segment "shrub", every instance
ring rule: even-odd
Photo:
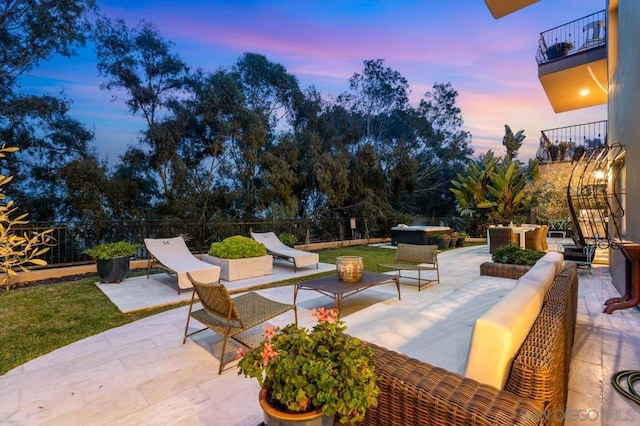
[[[294,234],[284,232],[280,234],[279,233],[278,237],[281,242],[286,245],[290,247],[293,247],[297,241],[297,239]]]
[[[209,255],[224,259],[235,259],[257,257],[263,256],[267,254],[266,247],[261,243],[250,238],[238,235],[224,239],[222,242],[213,242],[208,252]]]
[[[134,255],[141,244],[133,244],[123,241],[100,244],[92,248],[87,249],[83,252],[91,257],[101,260],[106,260],[119,257],[130,257]]]
[[[450,240],[451,238],[451,234],[449,233],[436,233],[432,235],[435,240]]]
[[[496,249],[492,256],[492,260],[497,263],[521,265],[533,266],[545,253],[528,249],[524,249],[515,244],[511,244]]]
[[[49,250],[48,246],[54,243],[52,235],[53,230],[49,229],[42,232],[20,232],[20,227],[29,223],[26,219],[27,213],[20,214],[12,199],[7,201],[4,185],[12,181],[12,176],[5,176],[0,173],[0,275],[0,282],[8,291],[12,286],[11,278],[17,275],[16,269],[22,271],[29,271],[27,265],[46,266],[47,262],[39,257]],[[0,158],[5,158],[7,154],[15,152],[19,149],[15,147],[7,147],[3,144],[0,148]]]

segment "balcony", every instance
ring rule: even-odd
[[[607,120],[593,122],[556,128],[541,130],[540,141],[540,145],[536,153],[536,158],[543,164],[547,163],[567,161],[571,161],[575,154],[591,148],[596,148],[606,144],[607,140]]]
[[[538,65],[538,74],[540,81],[553,109],[557,113],[564,112],[607,103],[607,54],[606,31],[606,10],[598,12],[541,33],[536,58]]]
[[[494,18],[498,19],[514,12],[539,1],[540,0],[484,0],[491,13]]]

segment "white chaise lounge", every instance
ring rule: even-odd
[[[147,278],[149,277],[149,271],[153,265],[160,267],[170,274],[177,274],[178,293],[184,289],[192,289],[192,285],[186,273],[190,273],[193,278],[200,282],[209,283],[215,283],[219,281],[220,277],[220,267],[201,261],[191,253],[182,237],[172,237],[174,238],[156,239],[143,239],[149,255]]]
[[[294,273],[299,268],[315,264],[318,269],[319,255],[315,253],[298,250],[287,246],[279,240],[277,236],[273,232],[261,233],[256,233],[252,232],[251,234],[252,238],[264,244],[269,254],[276,258],[291,262],[294,264]]]

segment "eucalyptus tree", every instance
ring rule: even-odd
[[[383,144],[388,137],[389,121],[390,116],[395,112],[405,110],[409,107],[409,83],[399,72],[384,66],[384,59],[364,60],[364,69],[362,73],[354,73],[349,80],[350,92],[340,95],[337,101],[348,109],[362,116],[363,134],[363,142],[371,142],[374,146]]]
[[[278,143],[277,131],[279,127],[290,128],[295,121],[296,105],[302,102],[303,96],[296,77],[288,72],[282,65],[269,61],[265,56],[254,53],[245,53],[238,60],[231,70],[243,99],[243,107],[236,110],[233,117],[234,127],[225,145],[225,155],[231,160],[233,167],[233,174],[240,186],[238,190],[242,197],[238,201],[244,214],[249,217],[264,213],[266,199],[260,195],[261,187],[268,184],[264,181],[265,175],[261,173],[262,155]]]
[[[359,134],[349,140],[346,146],[352,158],[348,205],[351,214],[376,214],[381,217],[391,210],[391,201],[398,199],[401,192],[413,189],[413,173],[417,167],[415,160],[419,141],[413,126],[415,117],[408,101],[409,85],[406,79],[397,71],[384,65],[384,59],[364,60],[364,70],[360,73],[356,73],[349,79],[349,91],[340,95],[336,103],[350,113],[349,119],[360,128]],[[363,163],[369,171],[363,175],[357,175],[363,171]]]
[[[5,99],[15,91],[19,77],[30,71],[39,63],[56,55],[71,57],[76,53],[76,48],[85,44],[90,27],[87,15],[95,10],[95,0],[5,0],[0,5],[0,95],[0,99]]]
[[[94,36],[97,53],[97,67],[100,75],[108,80],[100,87],[113,92],[115,100],[121,95],[132,114],[140,114],[146,120],[147,126],[140,140],[146,145],[146,159],[149,169],[159,181],[161,185],[161,193],[165,203],[170,205],[172,196],[171,188],[175,170],[180,168],[180,159],[174,145],[173,126],[161,125],[162,120],[168,116],[170,103],[185,95],[184,88],[189,69],[177,53],[172,52],[173,44],[163,38],[151,23],[142,21],[137,28],[128,28],[123,20],[112,21],[104,16],[97,20]]]
[[[38,95],[22,93],[20,89],[20,79],[31,72],[38,64],[55,56],[71,57],[86,42],[90,27],[87,16],[95,10],[95,2],[91,0],[59,1],[54,0],[8,0],[0,3],[0,139],[5,145],[20,148],[13,160],[2,164],[2,173],[16,177],[7,187],[12,199],[17,200],[24,209],[31,212],[32,220],[60,220],[65,194],[60,184],[60,168],[69,161],[91,155],[89,144],[94,135],[81,124],[69,116],[70,101],[62,96],[55,96],[50,94]]]
[[[12,107],[5,110],[1,120],[0,139],[9,145],[19,148],[14,161],[3,163],[2,168],[17,179],[9,185],[12,198],[20,201],[21,207],[31,212],[32,219],[36,221],[53,221],[67,219],[64,214],[66,197],[64,181],[61,171],[66,164],[77,159],[95,157],[96,153],[90,145],[94,135],[78,121],[68,116],[69,101],[61,98],[45,95],[38,96],[26,95],[14,95],[11,101]]]
[[[461,110],[457,105],[458,93],[450,83],[434,83],[431,91],[426,92],[418,107],[418,113],[428,125],[423,124],[423,129],[420,134],[421,148],[417,157],[418,169],[415,175],[415,194],[411,204],[414,210],[424,215],[440,217],[451,215],[455,201],[453,194],[448,191],[448,183],[455,178],[471,162],[473,151],[471,144],[471,134],[461,128],[464,123]]]

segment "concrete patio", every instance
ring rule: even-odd
[[[219,338],[210,331],[197,334],[183,345],[182,340],[188,307],[180,307],[82,340],[27,363],[0,377],[0,424],[17,425],[58,424],[73,425],[208,424],[223,425],[258,425],[263,419],[257,402],[258,386],[254,380],[238,376],[234,362],[218,376]],[[640,311],[633,309],[617,311],[610,315],[602,314],[602,301],[617,295],[606,265],[595,265],[592,274],[581,269],[576,337],[573,353],[565,424],[611,425],[616,424],[639,424],[640,408],[617,393],[610,384],[611,374],[622,369],[640,369]],[[391,284],[375,287],[345,300],[341,316],[349,326],[349,317],[366,308],[379,309],[381,316],[389,307],[409,310],[420,300],[443,296],[479,276],[479,264],[490,259],[487,246],[473,246],[443,252],[439,256],[441,284],[428,286],[418,293],[414,280],[402,281],[402,300],[398,301],[395,287]],[[312,325],[311,309],[320,306],[333,307],[333,300],[314,292],[300,291],[298,298],[298,312],[301,325]],[[292,286],[259,290],[262,295],[290,304],[293,296]],[[292,311],[270,321],[275,325],[283,325],[293,321]]]

